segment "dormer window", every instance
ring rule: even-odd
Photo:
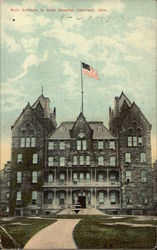
[[[103,150],[104,148],[104,142],[102,141],[98,141],[98,150]]]
[[[48,150],[53,150],[54,148],[54,144],[51,140],[48,144]]]
[[[60,150],[65,150],[65,143],[66,142],[62,141],[60,143]]]
[[[87,149],[87,145],[86,140],[82,140],[81,142],[81,140],[77,140],[77,150],[86,150]]]
[[[109,144],[109,148],[111,149],[115,149],[115,141],[110,141]]]

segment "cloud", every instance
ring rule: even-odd
[[[97,9],[99,8],[106,9],[107,11],[106,10],[105,15],[109,15],[113,12],[117,12],[121,13],[125,8],[125,4],[120,0],[112,1],[105,0],[101,1],[96,1],[98,2],[93,4],[93,8]]]
[[[31,54],[25,58],[24,62],[22,66],[22,70],[20,74],[14,78],[8,80],[9,85],[10,84],[14,83],[18,81],[24,77],[28,74],[29,68],[34,67],[32,66],[37,66],[41,63],[47,60],[48,56],[48,52],[46,50],[41,58],[40,58],[35,55],[36,54]]]
[[[141,61],[142,59],[142,57],[140,56],[126,55],[124,55],[123,58],[124,60],[129,62],[133,62],[133,63],[137,61]]]
[[[9,36],[4,30],[2,30],[1,35],[1,41],[2,45],[6,45],[7,48],[9,53],[13,53],[19,51],[21,48],[20,44],[18,44],[14,37]]]
[[[39,42],[39,38],[22,38],[21,41],[21,43],[24,49],[27,53],[34,53],[38,46]]]
[[[24,1],[18,4],[9,2],[2,1],[2,7],[1,5],[2,11],[1,10],[2,15],[1,19],[2,23],[2,27],[6,32],[6,30],[15,31],[22,34],[25,33],[29,34],[36,30],[39,27],[43,27],[51,23],[51,20],[50,19],[39,12],[32,12],[30,13],[26,11],[22,11],[22,9],[27,9],[28,7],[29,6],[29,8],[37,8],[37,5],[35,5],[35,1],[29,1],[29,5],[28,4],[28,2]],[[12,12],[11,9],[16,9],[16,8],[20,10],[16,12],[16,16],[13,10]],[[12,19],[15,18],[15,20],[13,23]]]
[[[124,38],[126,42],[131,48],[135,48],[141,50],[143,50],[148,53],[152,50],[155,50],[156,46],[156,23],[155,19],[152,18],[137,16],[134,21],[128,24],[129,32],[126,32]]]
[[[71,95],[77,95],[78,93],[78,83],[77,85],[78,79],[78,73],[75,71],[74,70],[70,63],[71,62],[65,61],[64,60],[63,67],[63,73],[65,76],[65,81],[62,85],[63,88],[67,90],[66,91],[70,94],[69,95],[73,94]]]

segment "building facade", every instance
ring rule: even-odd
[[[10,191],[10,177],[11,163],[9,160],[5,165],[3,170],[0,171],[0,216],[8,216],[10,211],[9,208]]]
[[[152,171],[151,162],[151,144],[150,139],[151,125],[136,104],[130,102],[123,92],[120,96],[115,98],[115,108],[109,110],[109,130],[105,127],[102,121],[87,121],[83,113],[80,113],[75,121],[62,122],[57,128],[56,119],[56,110],[50,111],[50,102],[48,98],[41,95],[32,106],[28,104],[12,127],[12,147],[10,199],[10,214],[15,215],[27,215],[50,214],[62,209],[73,208],[77,202],[82,208],[89,207],[94,207],[102,210],[107,213],[144,214],[152,214],[153,206]]]

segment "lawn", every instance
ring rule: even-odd
[[[151,220],[147,221],[135,221],[135,217],[131,217],[119,219],[113,219],[105,218],[105,216],[94,216],[89,219],[89,217],[82,220],[79,223],[75,228],[74,233],[74,238],[78,248],[90,249],[119,248],[127,249],[130,248],[141,248],[149,249],[155,247],[155,238],[156,234],[155,227],[131,227],[127,225],[108,225],[104,223],[124,222],[138,224],[156,224],[156,221]]]
[[[17,243],[18,244],[13,243],[4,232],[0,228],[0,233],[1,237],[2,245],[4,248],[23,248],[24,246],[33,235],[43,228],[56,221],[54,220],[56,219],[42,219],[24,218],[15,218],[11,221],[7,222],[1,222],[1,227],[2,225],[13,238]],[[20,225],[21,222],[24,225]]]
[[[2,225],[8,232],[16,241],[18,245],[13,244],[4,233],[1,232],[2,236],[2,243],[5,248],[14,248],[18,246],[19,248],[23,248],[24,246],[33,235],[41,229],[50,224],[54,222],[57,218],[68,219],[75,219],[73,218],[81,219],[77,226],[75,228],[73,234],[77,247],[81,249],[90,249],[119,248],[128,249],[132,248],[136,249],[139,248],[148,249],[152,249],[155,245],[156,232],[157,220],[136,220],[136,217],[131,216],[120,218],[112,218],[112,216],[100,215],[57,215],[50,218],[37,219],[33,218],[15,218],[11,221],[7,222],[2,222]],[[116,222],[121,222],[137,224],[143,224],[143,227],[132,227],[128,225],[124,225],[114,224]],[[154,226],[150,227],[144,226],[144,224],[151,224]],[[113,223],[113,225],[108,225],[108,223]],[[22,223],[23,225],[17,224]]]

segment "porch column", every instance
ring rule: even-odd
[[[97,198],[96,191],[96,187],[95,189],[95,209],[97,206]]]
[[[54,188],[54,204],[55,206],[57,202],[56,197],[56,188]]]
[[[66,182],[67,186],[69,184],[68,177],[68,169],[67,167],[66,173],[67,175]]]
[[[109,181],[109,171],[107,167],[107,184]]]
[[[110,191],[108,187],[107,190],[107,196],[108,204],[110,205],[109,192]]]
[[[68,187],[66,190],[66,206],[68,209],[69,205],[68,202],[69,204],[68,199]]]
[[[56,183],[56,167],[54,171],[54,175],[55,185]]]

